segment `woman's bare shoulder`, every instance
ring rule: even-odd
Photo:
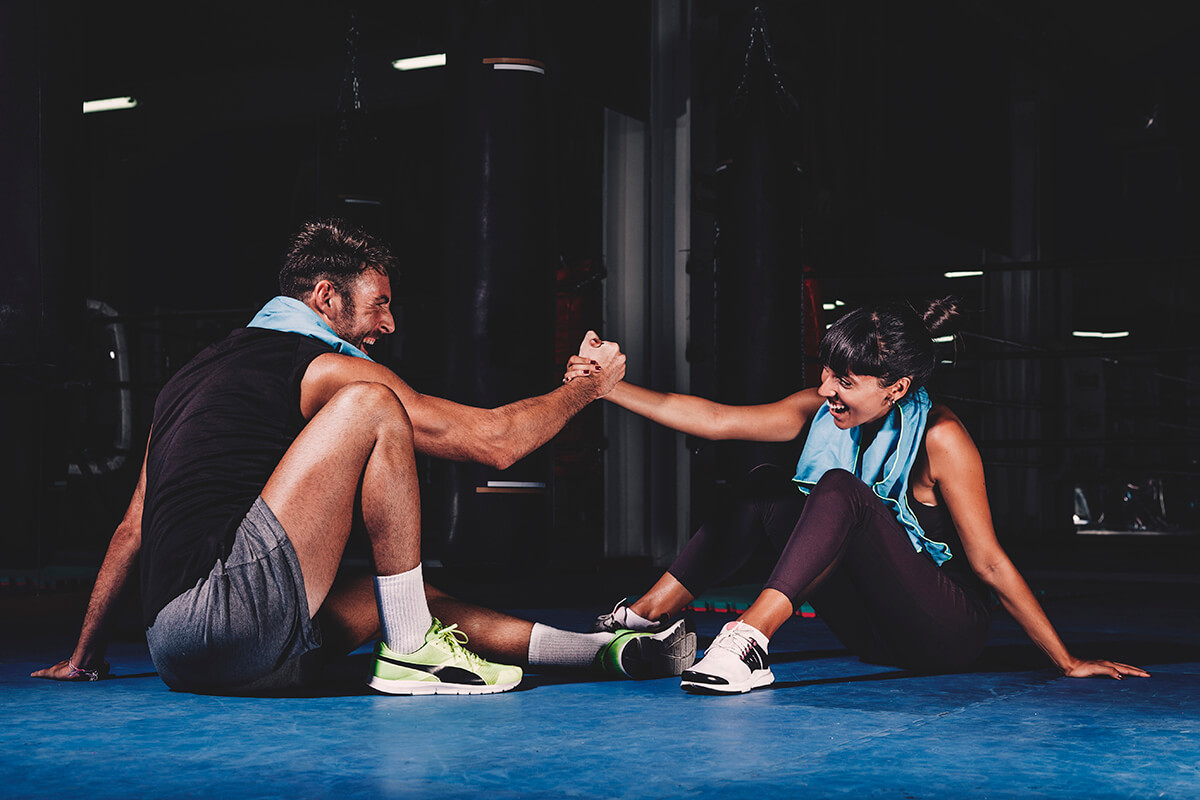
[[[925,440],[926,451],[932,454],[946,455],[977,451],[967,429],[958,416],[948,407],[940,403],[934,403],[929,412],[926,423]]]

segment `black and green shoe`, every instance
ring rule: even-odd
[[[413,653],[397,654],[382,641],[377,645],[374,669],[368,683],[372,688],[385,693],[408,695],[441,694],[487,694],[507,691],[519,685],[523,675],[521,667],[492,663],[464,648],[468,638],[456,625],[444,626],[435,618],[422,647]]]
[[[597,654],[596,663],[608,675],[638,680],[678,676],[695,662],[697,643],[696,635],[690,620],[682,619],[670,625],[660,632],[641,632],[629,630],[618,630],[613,639]]]

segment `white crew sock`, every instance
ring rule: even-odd
[[[612,632],[589,633],[581,633],[562,630],[539,623],[534,623],[530,638],[528,661],[531,666],[541,665],[545,666],[584,667],[591,665],[602,648],[616,636]]]
[[[374,586],[383,639],[390,649],[398,653],[412,653],[424,645],[426,635],[432,623],[432,617],[427,604],[421,567],[419,563],[414,569],[395,575],[374,577]]]

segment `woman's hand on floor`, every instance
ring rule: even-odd
[[[1103,660],[1078,660],[1074,666],[1063,671],[1065,676],[1074,678],[1097,677],[1110,677],[1119,680],[1129,676],[1140,677],[1150,677],[1149,673],[1138,667],[1122,663]]]

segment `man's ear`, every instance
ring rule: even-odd
[[[337,292],[332,282],[327,279],[320,279],[314,286],[311,293],[312,304],[314,308],[318,313],[331,314],[333,310],[333,305],[337,296]]]

